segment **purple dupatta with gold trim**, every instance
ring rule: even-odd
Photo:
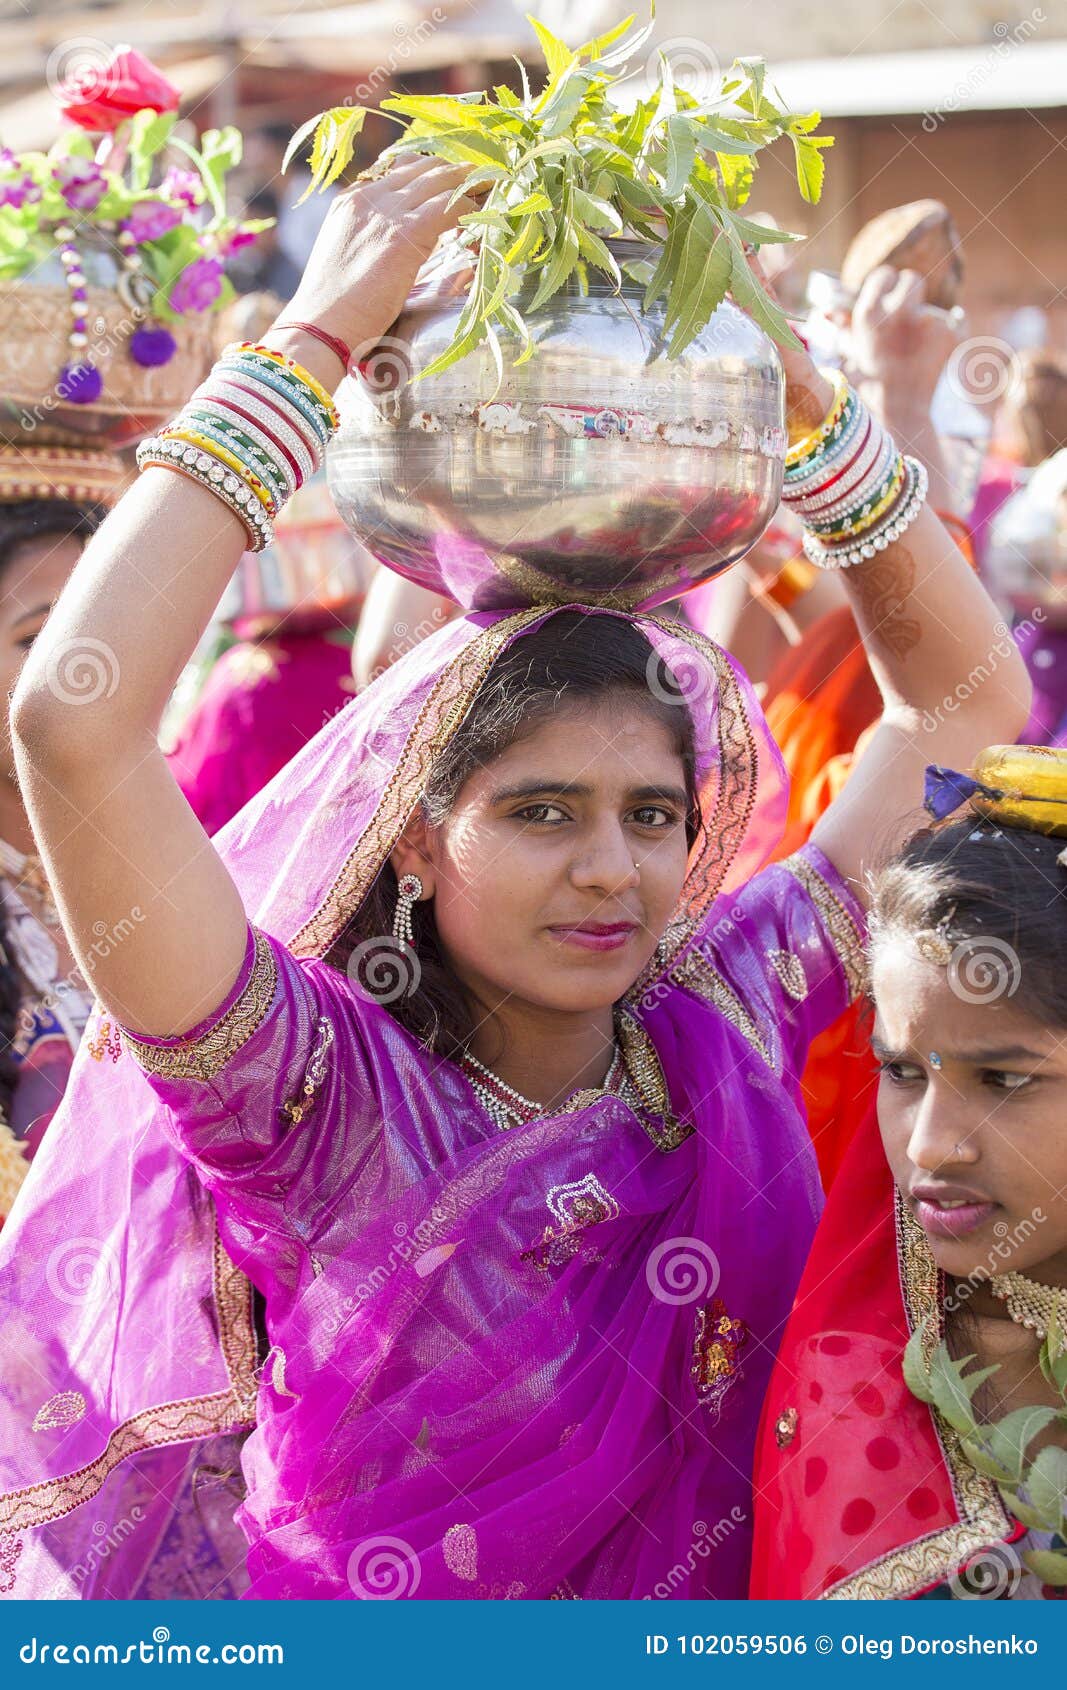
[[[840,1011],[857,979],[858,912],[818,851],[758,874],[781,828],[782,767],[747,682],[711,643],[652,614],[637,621],[680,681],[695,721],[704,830],[661,952],[619,1009],[630,1091],[580,1094],[558,1113],[498,1134],[457,1067],[429,1056],[322,958],[378,874],[421,793],[429,766],[463,717],[498,652],[551,611],[456,622],[419,647],[330,723],[216,838],[252,922],[243,973],[210,1021],[175,1040],[142,1041],[102,1067],[79,1055],[71,1088],[0,1243],[0,1582],[14,1595],[109,1596],[167,1592],[285,1597],[680,1597],[743,1592],[751,1522],[750,1463],[758,1407],[819,1208],[819,1180],[797,1097],[809,1039]],[[228,1535],[237,1444],[256,1420],[242,1452],[247,1563]],[[265,1294],[270,1354],[256,1368],[249,1283]],[[85,1569],[88,1550],[105,1535],[113,1549]],[[313,1104],[297,1121],[283,1106],[303,1097]]]

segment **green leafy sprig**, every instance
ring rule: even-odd
[[[503,84],[486,93],[432,96],[389,96],[380,109],[407,126],[382,157],[423,152],[468,170],[452,201],[472,192],[484,196],[477,210],[462,215],[460,240],[473,249],[474,278],[450,346],[420,374],[436,374],[486,342],[502,371],[506,337],[511,361],[522,364],[535,350],[526,318],[568,285],[587,290],[590,267],[620,286],[623,272],[644,285],[644,310],[663,298],[666,355],[676,359],[702,330],[728,291],[782,347],[799,345],[784,315],[750,269],[744,248],[801,238],[744,216],[761,151],[785,136],[792,142],[800,193],[811,204],[820,198],[828,136],[816,136],[819,113],[793,114],[768,92],[765,63],[759,58],[737,59],[711,98],[702,100],[675,82],[668,57],[661,54],[658,86],[626,111],[611,97],[653,28],[654,6],[647,25],[630,35],[633,17],[574,50],[530,17],[546,60],[547,80],[534,94],[521,61],[522,97]],[[286,153],[286,166],[310,138],[310,192],[330,187],[350,165],[368,108],[353,106],[322,112],[296,132]],[[609,244],[614,236],[639,240],[649,253],[619,260]]]
[[[999,1370],[997,1365],[966,1371],[976,1359],[975,1354],[956,1360],[942,1340],[926,1356],[929,1326],[924,1324],[912,1336],[903,1355],[903,1375],[908,1388],[919,1400],[932,1406],[959,1435],[962,1450],[973,1467],[994,1481],[1006,1506],[1023,1525],[1067,1539],[1067,1449],[1048,1443],[1028,1460],[1029,1446],[1052,1425],[1067,1426],[1067,1341],[1055,1310],[1038,1358],[1044,1379],[1064,1398],[1064,1410],[1041,1406],[1017,1408],[996,1422],[979,1421],[973,1409],[973,1398],[981,1385]],[[1045,1584],[1067,1587],[1067,1551],[1038,1549],[1024,1552],[1023,1561]]]

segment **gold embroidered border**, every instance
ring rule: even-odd
[[[780,866],[790,872],[809,894],[837,954],[846,977],[851,1002],[866,989],[867,973],[864,937],[850,912],[827,881],[801,852],[783,860]]]
[[[255,956],[248,982],[228,1011],[199,1038],[160,1045],[149,1043],[124,1030],[120,1034],[123,1044],[144,1071],[168,1079],[211,1079],[262,1024],[274,999],[277,982],[277,966],[274,954],[265,936],[255,929]]]
[[[0,1533],[7,1534],[41,1526],[66,1516],[96,1495],[119,1463],[146,1450],[241,1430],[254,1423],[256,1396],[255,1369],[256,1359],[251,1290],[248,1280],[232,1263],[221,1245],[216,1225],[213,1241],[213,1289],[221,1349],[231,1383],[229,1389],[200,1397],[169,1402],[146,1409],[116,1427],[101,1454],[77,1470],[0,1495]]]
[[[658,1053],[646,1029],[632,1015],[619,1011],[617,1017],[617,1026],[628,1077],[637,1095],[636,1113],[645,1131],[658,1149],[668,1152],[677,1148],[695,1131],[690,1123],[679,1119],[673,1114],[666,1080]],[[657,1119],[663,1123],[658,1129],[655,1123]]]
[[[760,756],[736,674],[724,651],[712,640],[668,618],[648,614],[639,619],[690,646],[708,662],[716,677],[718,742],[717,787],[711,813],[705,817],[701,847],[689,867],[678,906],[656,955],[627,995],[627,1001],[638,1001],[654,981],[662,978],[693,935],[723,883],[747,832],[756,800]]]
[[[799,1002],[805,1001],[808,991],[806,974],[801,959],[793,953],[779,949],[774,949],[769,952],[769,960],[783,988],[790,997]]]
[[[426,784],[430,770],[466,716],[495,659],[517,633],[546,615],[545,606],[512,615],[488,628],[471,640],[438,678],[417,715],[394,770],[357,845],[342,864],[324,900],[288,943],[295,957],[324,956],[359,907],[400,836]]]
[[[774,1066],[771,1049],[738,995],[725,979],[698,950],[692,950],[671,969],[670,977],[673,983],[692,991],[719,1011],[747,1040],[770,1068]]]
[[[967,1460],[954,1431],[933,1407],[929,1408],[950,1477],[961,1521],[892,1550],[869,1566],[839,1582],[823,1594],[826,1599],[899,1599],[911,1597],[947,1578],[978,1551],[1008,1538],[1014,1524],[992,1480],[979,1473]],[[931,1314],[928,1342],[930,1349],[944,1333],[943,1282],[923,1232],[896,1193],[896,1223],[898,1268],[909,1331],[914,1332]]]

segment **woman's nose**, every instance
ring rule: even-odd
[[[598,824],[584,833],[571,865],[571,879],[575,886],[614,893],[637,886],[641,876],[623,827],[615,820]]]
[[[978,1133],[972,1110],[964,1099],[942,1077],[926,1086],[914,1120],[908,1146],[908,1158],[916,1168],[931,1172],[948,1164],[974,1164],[979,1158]]]

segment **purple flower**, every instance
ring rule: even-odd
[[[122,226],[134,236],[138,243],[155,240],[166,234],[182,221],[182,211],[178,207],[166,204],[161,200],[154,199],[135,202]]]
[[[107,180],[103,172],[93,160],[79,157],[68,157],[59,161],[53,168],[52,174],[59,185],[63,198],[72,209],[84,212],[93,212],[107,191]]]
[[[202,203],[204,198],[203,186],[199,174],[195,171],[178,166],[174,166],[168,171],[161,184],[159,192],[167,199],[192,209]]]
[[[10,206],[17,210],[27,203],[33,203],[41,198],[41,189],[28,173],[12,180],[0,183],[0,207]]]
[[[258,237],[255,232],[241,227],[237,227],[228,233],[221,236],[219,242],[220,250],[223,256],[229,257],[242,248],[250,244],[254,244]]]
[[[193,261],[178,278],[170,292],[169,303],[174,310],[182,315],[192,312],[201,312],[209,308],[218,297],[222,284],[222,261],[217,258],[202,257]]]

